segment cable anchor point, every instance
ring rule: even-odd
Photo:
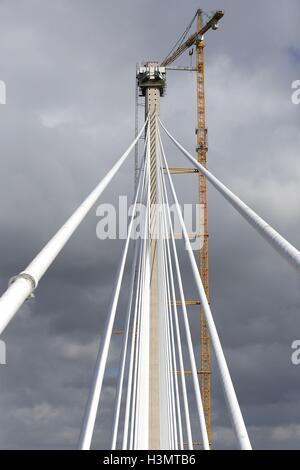
[[[36,289],[37,285],[37,283],[33,277],[33,276],[25,272],[22,272],[17,275],[14,276],[9,279],[8,286],[10,286],[17,280],[21,278],[22,278],[30,282],[32,287],[32,290],[26,300],[29,300],[35,297],[34,290]]]

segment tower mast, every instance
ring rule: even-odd
[[[156,228],[157,180],[157,118],[160,112],[160,97],[163,96],[165,87],[165,67],[160,66],[158,62],[147,62],[144,66],[140,67],[137,74],[137,82],[141,93],[145,98],[145,118],[148,117],[149,141],[150,154],[149,158],[150,180],[150,218],[149,222],[150,228],[150,340],[149,363],[149,426],[148,430],[149,440],[149,449],[154,450],[158,450],[162,448],[161,429],[161,409],[164,405],[160,397],[159,352],[158,315],[158,262]]]

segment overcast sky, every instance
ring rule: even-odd
[[[225,15],[217,32],[208,32],[206,44],[206,87],[210,170],[296,246],[300,248],[300,164],[300,107],[291,102],[291,83],[300,78],[300,6],[297,0],[218,1],[120,0],[108,2],[101,0],[0,0],[0,77],[7,85],[7,105],[0,105],[0,291],[5,291],[9,278],[22,270],[130,144],[134,133],[135,63],[146,60],[162,60],[188,24],[199,6],[209,13],[214,9],[225,9]],[[22,306],[2,337],[7,343],[7,365],[0,368],[0,448],[76,448],[89,386],[122,246],[119,241],[99,241],[96,237],[97,216],[94,208],[40,283],[35,299]],[[299,277],[213,189],[209,189],[210,271],[211,306],[254,448],[300,448],[300,367],[291,364],[291,343],[300,337]],[[167,95],[161,102],[162,119],[169,129],[191,152],[195,152],[195,76],[185,72],[169,72]],[[108,448],[113,401],[121,339],[115,337],[93,442],[93,448]],[[236,448],[235,442],[215,367],[212,378],[213,444],[215,448]],[[133,195],[133,161],[132,157],[102,196],[101,201],[115,203],[119,194]],[[182,202],[196,201],[196,187],[190,174],[175,180]],[[196,296],[190,271],[184,263],[187,295]],[[167,146],[169,162],[186,164],[171,146]],[[197,332],[198,314],[196,310],[190,314],[193,331]],[[122,308],[116,322],[116,329],[123,327]],[[121,307],[126,303],[126,284],[121,299]],[[184,56],[178,63],[189,64],[189,57]],[[195,347],[198,355],[198,337],[194,335]]]

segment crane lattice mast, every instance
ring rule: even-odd
[[[197,24],[196,32],[187,39],[173,52],[163,61],[162,65],[170,69],[174,67],[168,67],[184,52],[195,45],[196,53],[196,82],[197,104],[197,126],[196,130],[197,140],[197,161],[206,168],[207,162],[207,153],[208,149],[207,140],[204,77],[204,34],[211,29],[217,29],[219,20],[223,17],[224,11],[216,11],[205,25],[203,23],[203,13],[201,9],[198,9],[195,16]],[[211,444],[211,370],[210,347],[210,338],[204,315],[202,306],[200,306],[200,370],[202,399],[208,435]],[[199,271],[207,298],[209,299],[209,263],[208,240],[208,216],[207,197],[206,176],[202,173],[198,171],[198,202],[200,206],[200,212],[201,228],[199,236],[200,241],[199,260]],[[173,174],[188,174],[192,173],[190,168],[178,170],[175,168],[172,169]],[[191,67],[180,67],[174,69],[191,71],[195,69]],[[197,301],[188,301],[190,305],[197,305]]]
[[[205,104],[204,75],[204,41],[202,36],[196,42],[196,73],[197,95],[197,158],[199,163],[206,167],[207,161],[207,134]],[[201,385],[202,398],[205,417],[209,440],[211,442],[211,382],[210,339],[206,323],[202,306],[201,305],[200,310],[200,363]],[[199,270],[207,298],[209,299],[209,264],[208,241],[208,219],[207,196],[206,177],[200,171],[198,174],[198,189],[200,209],[202,213],[200,240],[201,244],[199,254]],[[198,9],[197,14],[197,31],[201,31],[203,26],[202,11]]]

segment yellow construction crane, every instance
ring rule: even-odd
[[[198,9],[192,21],[184,34],[188,32],[195,19],[197,23],[197,31],[185,40],[181,39],[181,43],[177,48],[173,49],[167,58],[160,64],[168,68],[182,53],[194,46],[196,50],[196,64],[197,102],[197,154],[199,163],[206,167],[207,161],[207,134],[205,104],[204,75],[204,34],[211,29],[216,30],[218,27],[218,22],[224,15],[224,11],[216,11],[205,25],[203,23],[203,11]],[[199,373],[201,380],[201,388],[203,404],[209,440],[211,445],[211,380],[210,339],[202,308],[200,307],[200,369]],[[200,206],[204,217],[203,224],[203,229],[200,239],[201,243],[199,265],[199,270],[207,297],[209,300],[209,269],[208,246],[208,217],[207,200],[206,177],[198,171],[198,194]],[[172,174],[178,174],[193,173],[190,168],[185,169],[181,168],[177,170],[173,169]],[[195,70],[191,68],[178,67],[178,70]],[[190,305],[196,305],[191,300]]]

